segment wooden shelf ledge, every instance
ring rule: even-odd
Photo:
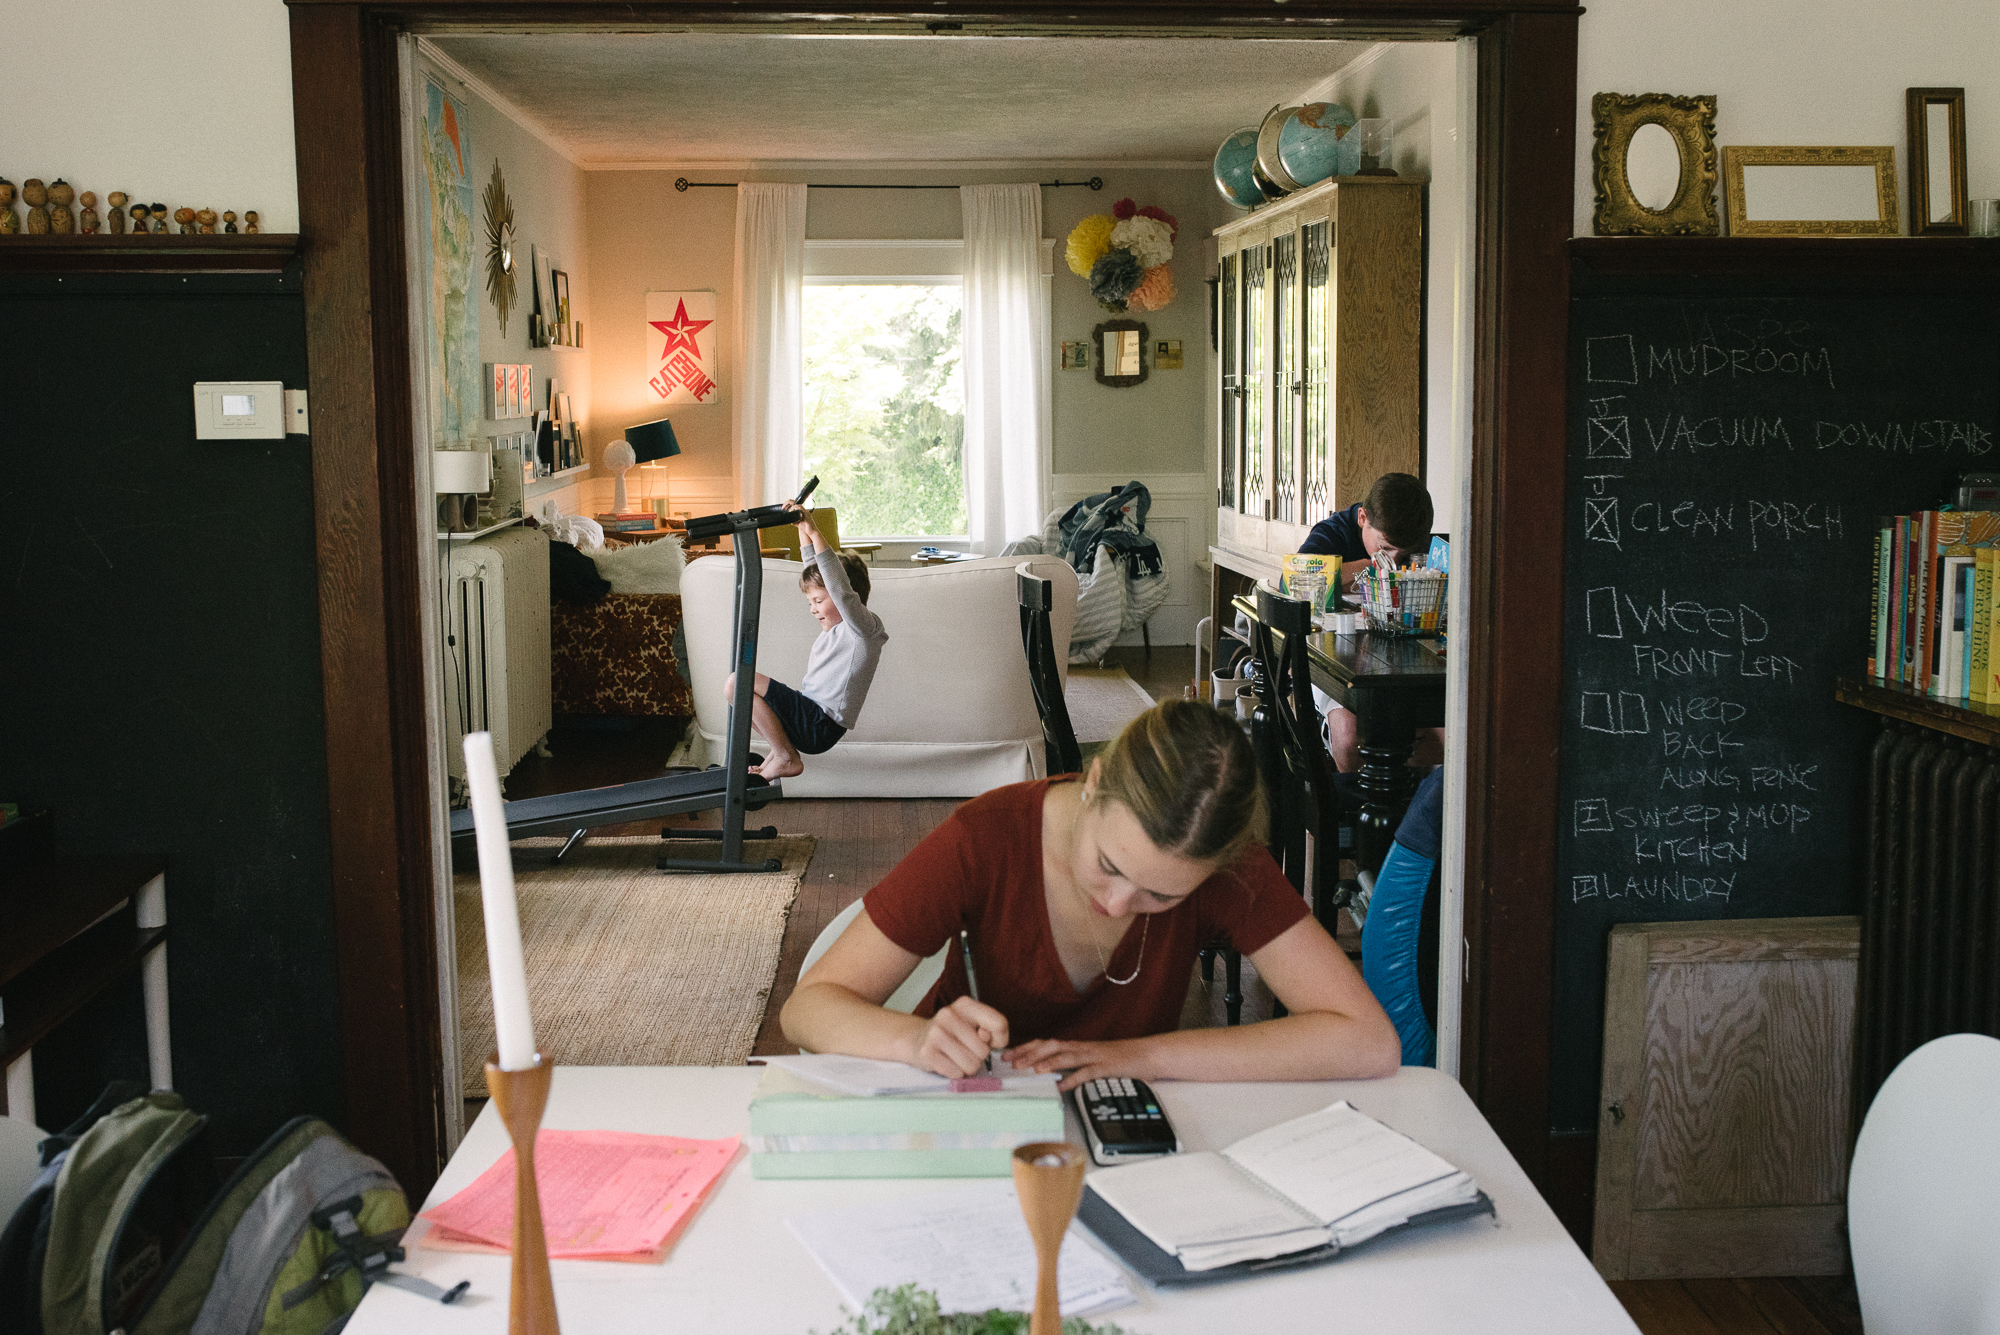
[[[301,239],[298,233],[220,234],[99,234],[89,235],[0,235],[0,273],[80,272],[282,272],[301,252]]]
[[[1844,675],[1836,678],[1834,694],[1837,700],[1891,718],[1954,735],[1979,744],[2000,747],[2000,704],[1985,704],[1966,699],[1947,700],[1923,694],[1910,687],[1860,675]]]

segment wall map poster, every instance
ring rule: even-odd
[[[446,94],[437,84],[427,81],[422,149],[428,188],[423,199],[425,228],[430,241],[429,256],[432,335],[429,351],[433,447],[455,446],[480,437],[483,402],[479,338],[479,294],[475,285],[474,196],[471,155],[464,106]]]
[[[650,391],[666,404],[715,402],[717,366],[715,354],[716,297],[714,291],[651,292],[646,297],[647,383]]]
[[[1596,1130],[1607,939],[1615,923],[1831,915],[1855,913],[1864,862],[1861,808],[1876,717],[1834,700],[1835,676],[1864,672],[1869,651],[1875,517],[1937,508],[1962,472],[1994,470],[2000,419],[2000,315],[1978,300],[1947,295],[1670,296],[1608,293],[1579,296],[1572,306],[1567,474],[1552,1113],[1557,1132]]]

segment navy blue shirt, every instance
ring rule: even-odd
[[[1419,856],[1437,863],[1441,854],[1441,834],[1443,767],[1438,765],[1421,781],[1394,836],[1394,841]]]
[[[1344,510],[1334,513],[1316,524],[1299,550],[1301,554],[1336,555],[1343,561],[1365,560],[1369,555],[1363,540],[1360,521],[1361,501]]]

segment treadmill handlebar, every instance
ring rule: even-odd
[[[796,523],[795,517],[781,505],[769,505],[746,510],[691,518],[687,521],[686,530],[690,539],[707,539],[731,533],[744,533]]]

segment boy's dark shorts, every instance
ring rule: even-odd
[[[790,742],[802,754],[816,755],[826,752],[844,736],[846,729],[832,720],[818,704],[777,679],[770,677],[764,698],[782,725]]]

